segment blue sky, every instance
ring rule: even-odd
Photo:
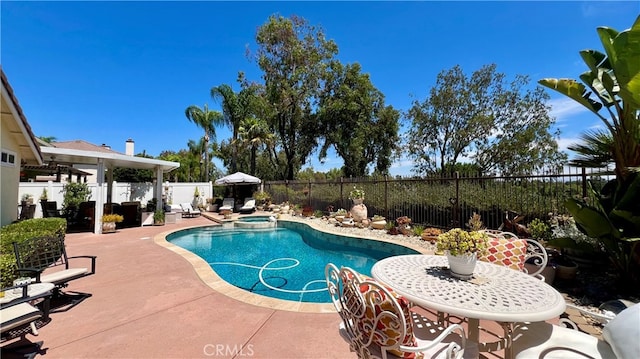
[[[424,100],[440,72],[459,64],[467,75],[486,64],[494,63],[510,79],[517,74],[530,75],[532,87],[538,79],[548,77],[578,77],[586,68],[579,56],[579,50],[590,48],[602,50],[596,31],[597,26],[608,26],[620,31],[630,27],[640,12],[640,1],[538,2],[226,2],[19,2],[1,1],[1,64],[36,136],[54,136],[60,141],[81,139],[97,144],[105,143],[122,152],[128,138],[134,139],[136,153],[144,150],[155,157],[163,150],[186,149],[189,138],[196,140],[202,136],[201,130],[185,118],[184,110],[190,105],[221,107],[209,97],[210,87],[227,83],[238,92],[237,73],[242,70],[250,80],[261,81],[261,72],[256,63],[246,56],[247,49],[256,51],[255,32],[273,14],[298,15],[323,28],[327,37],[334,40],[339,48],[338,58],[344,63],[359,62],[377,88],[385,94],[387,104],[406,112],[414,98]],[[554,115],[561,132],[560,148],[575,141],[582,131],[599,125],[598,119],[563,97],[550,92]],[[340,158],[331,155],[323,165],[314,158],[309,164],[319,171],[342,166]],[[391,168],[391,174],[408,174],[411,167],[408,160],[399,160]],[[218,140],[230,137],[229,129],[221,128],[217,130]]]

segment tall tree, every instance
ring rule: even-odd
[[[209,179],[209,169],[208,144],[211,139],[215,140],[215,126],[223,124],[223,117],[220,112],[208,109],[208,105],[206,104],[201,108],[194,105],[189,106],[185,111],[185,115],[189,121],[191,121],[204,130],[204,141],[203,152],[201,152],[204,158],[205,169],[204,171],[204,177],[200,179],[208,183]]]
[[[231,163],[231,173],[238,171],[237,163],[238,159],[238,132],[243,120],[254,117],[257,87],[244,81],[244,74],[239,72],[237,81],[241,83],[242,87],[239,93],[234,92],[230,85],[224,84],[211,88],[211,97],[215,100],[220,102],[222,106],[222,113],[224,117],[224,122],[232,131],[231,143],[232,148]]]
[[[271,108],[268,120],[270,126],[279,137],[278,147],[284,154],[285,163],[278,155],[272,156],[278,167],[282,166],[285,170],[284,177],[288,179],[294,179],[295,174],[317,146],[317,139],[320,129],[316,122],[314,113],[326,67],[338,51],[336,44],[331,40],[326,40],[322,30],[311,25],[304,19],[295,15],[290,18],[273,15],[257,31],[256,40],[258,47],[256,55],[259,66],[263,72],[265,102]]]
[[[202,159],[207,155],[202,155],[207,153],[207,142],[205,138],[201,138],[199,141],[189,140],[187,144],[190,156],[189,157],[189,168],[191,168],[191,176],[190,181],[195,181],[197,177],[201,181],[207,181],[202,179],[206,177],[205,172],[207,169],[206,162]]]
[[[553,120],[549,115],[545,102],[548,98],[543,91],[525,89],[529,79],[519,75],[510,84],[506,83],[504,74],[496,72],[496,66],[492,64],[483,66],[468,78],[458,66],[438,74],[436,86],[431,89],[429,97],[422,102],[415,101],[405,116],[412,121],[407,144],[410,154],[415,160],[414,172],[422,174],[444,169],[457,163],[466,158],[480,167],[483,172],[497,171],[509,175],[520,174],[560,167],[566,155],[558,151],[556,134],[548,133]]]
[[[360,65],[356,63],[344,65],[334,60],[331,65],[320,100],[319,122],[324,126],[324,134],[325,140],[320,152],[320,159],[325,157],[329,147],[333,146],[338,154],[344,161],[343,171],[345,176],[361,177],[367,175],[369,165],[374,164],[376,171],[382,174],[387,173],[391,163],[391,155],[399,139],[398,133],[400,113],[389,106],[384,107],[384,97],[381,92],[374,87],[370,80],[368,74],[362,74]]]
[[[256,166],[257,152],[261,146],[272,146],[274,143],[274,135],[270,131],[266,122],[255,118],[248,118],[243,120],[239,129],[240,142],[250,149],[250,174],[255,176],[256,172]]]

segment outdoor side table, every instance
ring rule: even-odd
[[[478,261],[472,279],[468,280],[457,279],[450,274],[446,257],[433,255],[404,255],[389,257],[377,262],[372,268],[371,273],[375,279],[384,283],[417,305],[469,319],[469,340],[479,343],[479,320],[490,320],[502,323],[532,322],[549,320],[558,316],[564,312],[566,306],[565,301],[561,294],[543,281],[519,271],[487,262]],[[507,332],[505,347],[506,358],[510,356],[511,338]]]

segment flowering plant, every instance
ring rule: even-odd
[[[124,219],[125,218],[121,215],[117,214],[106,214],[102,216],[102,221],[103,223],[110,222],[114,222],[119,223],[123,221]]]
[[[464,230],[460,228],[455,228],[439,235],[436,243],[438,251],[449,251],[450,254],[454,256],[462,255],[470,253],[477,253],[482,254],[487,249],[488,243],[488,236],[483,232],[474,231],[470,232]]]
[[[365,191],[361,189],[359,189],[355,186],[354,185],[354,189],[350,191],[349,198],[353,200],[354,199],[364,199],[365,195]]]

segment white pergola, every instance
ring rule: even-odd
[[[163,174],[180,167],[180,163],[174,162],[133,156],[124,154],[81,150],[40,146],[43,158],[54,157],[57,163],[93,165],[97,166],[97,200],[96,198],[94,233],[101,233],[102,228],[98,219],[102,217],[104,208],[104,198],[106,197],[110,203],[112,196],[113,174],[112,168],[120,167],[125,168],[146,169],[154,171],[156,175],[156,186],[154,191],[157,203],[162,204],[162,190]],[[105,169],[109,169],[107,176],[107,186],[105,186]]]

